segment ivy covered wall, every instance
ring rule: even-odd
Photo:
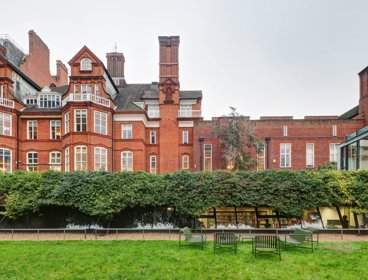
[[[82,172],[68,173],[49,171],[36,173],[28,172],[5,173],[0,175],[0,214],[10,218],[16,218],[33,213],[38,213],[42,207],[53,206],[61,206],[70,207],[88,215],[108,220],[127,208],[140,207],[175,207],[176,211],[191,215],[198,215],[216,207],[235,206],[239,207],[246,206],[258,207],[267,206],[274,210],[279,210],[280,214],[297,217],[302,215],[303,211],[315,207],[349,206],[357,213],[367,212],[368,206],[368,171],[278,171],[268,170],[259,172],[235,172],[219,171],[208,173],[193,173],[182,171],[174,173],[154,175],[141,172],[123,172],[119,173],[97,172]]]

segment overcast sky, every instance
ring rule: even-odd
[[[357,73],[368,65],[368,44],[367,27],[368,1],[347,0],[241,0],[237,1],[179,0],[89,1],[20,0],[2,5],[0,34],[8,34],[23,48],[28,49],[28,31],[33,28],[51,50],[51,71],[55,73],[55,60],[60,59],[66,64],[83,45],[87,45],[102,61],[106,61],[105,53],[112,51],[116,42],[119,51],[124,53],[126,61],[125,69],[127,83],[147,83],[158,80],[158,36],[179,35],[181,40],[179,53],[180,81],[182,90],[201,89],[204,95],[202,108],[205,119],[229,113],[228,106],[235,106],[239,112],[254,119],[266,115],[293,115],[296,119],[309,115],[340,115],[358,104],[359,84]]]

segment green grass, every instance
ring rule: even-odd
[[[368,279],[368,242],[332,243],[322,243],[313,254],[310,250],[293,248],[282,250],[282,260],[278,261],[278,256],[271,254],[260,255],[255,259],[251,252],[251,243],[240,244],[237,255],[224,251],[214,255],[211,242],[207,242],[205,251],[196,248],[188,247],[179,248],[177,242],[171,241],[28,241],[6,242],[2,241],[0,245],[0,279],[166,279],[289,279]],[[338,251],[322,248],[326,246],[347,247],[353,249],[349,251]]]

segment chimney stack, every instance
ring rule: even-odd
[[[107,69],[109,73],[113,79],[117,87],[124,87],[125,81],[124,69],[125,59],[123,53],[121,53],[114,51],[115,52],[108,53],[106,54],[107,60]]]
[[[178,57],[180,38],[179,36],[159,36],[160,54],[160,84],[170,80],[176,84],[179,84],[179,64]]]

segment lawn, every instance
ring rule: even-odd
[[[255,259],[251,252],[251,243],[240,244],[237,255],[224,251],[214,255],[211,242],[207,243],[204,251],[196,248],[188,247],[179,248],[177,242],[171,241],[24,241],[8,242],[2,241],[0,245],[0,279],[167,279],[314,279],[368,279],[368,242],[332,243],[322,243],[313,254],[310,250],[292,248],[282,251],[282,260],[278,261],[278,256],[270,254],[260,255]],[[341,250],[330,250],[334,247]]]

